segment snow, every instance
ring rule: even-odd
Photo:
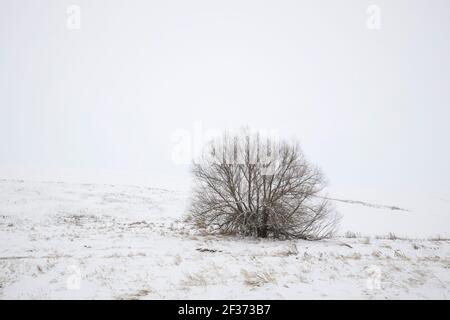
[[[408,202],[377,202],[404,207],[409,211],[392,210],[388,208],[340,201],[334,201],[343,218],[341,235],[347,231],[360,232],[367,237],[346,238],[342,237],[315,242],[311,241],[276,240],[204,235],[184,222],[187,202],[187,192],[134,186],[79,184],[56,182],[36,182],[16,180],[0,180],[0,299],[267,299],[448,299],[450,295],[450,240],[427,239],[438,234],[448,235],[448,207],[432,204],[434,217],[442,219],[422,224],[423,228],[408,228],[412,220],[419,221],[426,218],[426,206],[408,206]],[[395,240],[374,236],[392,232],[409,238]],[[343,194],[332,197],[342,199],[362,199]]]
[[[343,216],[341,227],[341,232],[351,231],[367,235],[385,234],[393,232],[398,236],[413,238],[420,238],[439,237],[450,238],[450,192],[435,193],[415,190],[399,191],[395,189],[377,190],[359,188],[355,190],[351,189],[333,190],[333,198],[358,200],[365,204],[361,204],[342,201],[335,201],[335,207]]]

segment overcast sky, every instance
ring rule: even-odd
[[[260,129],[275,129],[281,136],[298,138],[309,159],[321,166],[332,187],[443,191],[450,191],[450,125],[450,0],[383,1],[341,0],[312,1],[260,0],[120,1],[0,0],[0,177],[122,183],[185,188],[189,181],[187,167],[174,164],[171,155],[174,145],[171,135],[179,130],[194,132],[195,123],[200,123],[204,130],[234,128],[245,125]],[[367,28],[367,7],[375,3],[381,10],[381,29],[375,30]],[[81,10],[80,30],[68,28],[73,14],[66,12],[69,5],[77,5]]]

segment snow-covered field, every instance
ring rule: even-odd
[[[183,222],[186,205],[186,193],[145,187],[0,180],[0,299],[64,299],[68,298],[85,299],[325,299],[394,299],[427,298],[448,299],[450,295],[450,241],[439,239],[403,239],[371,237],[341,237],[317,242],[301,241],[280,241],[203,235]],[[345,201],[336,201],[336,205],[344,218],[341,234],[348,230],[365,232],[352,223],[360,218],[366,225],[380,224],[395,233],[398,225],[403,225],[414,215],[414,211],[400,211],[389,208]],[[448,211],[440,212],[440,222],[436,229],[429,225],[430,230],[448,230]]]

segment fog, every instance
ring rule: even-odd
[[[396,1],[258,1],[254,0],[202,1],[48,1],[2,0],[0,10],[0,178],[6,178],[132,184],[141,184],[182,189],[189,186],[188,164],[180,165],[173,162],[174,133],[183,130],[194,135],[196,128],[206,131],[249,126],[253,128],[275,130],[283,137],[298,139],[309,159],[320,166],[334,189],[401,190],[405,192],[448,192],[450,188],[449,120],[450,116],[450,3],[446,0]],[[380,9],[380,29],[369,29],[367,7],[375,3]],[[66,12],[70,4],[80,9],[79,29],[70,27],[74,12]]]

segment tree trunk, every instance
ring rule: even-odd
[[[265,207],[262,211],[262,214],[261,225],[258,229],[258,237],[265,238],[267,237],[268,229],[268,224],[267,226],[268,221],[268,217],[267,210]]]

